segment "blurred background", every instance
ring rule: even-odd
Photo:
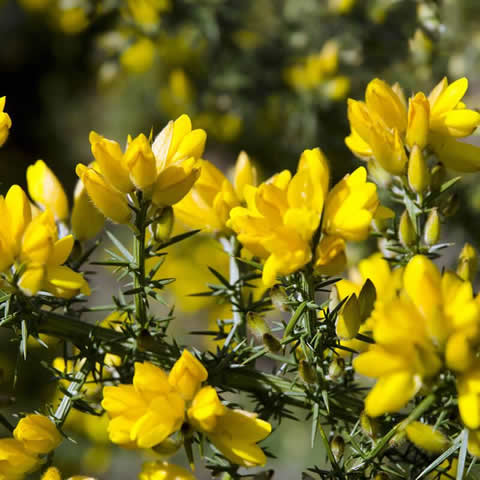
[[[471,80],[467,103],[472,109],[480,104],[480,1],[474,0],[46,0],[0,0],[0,96],[7,96],[6,110],[14,121],[8,142],[0,151],[0,189],[3,194],[13,182],[25,186],[25,168],[41,157],[54,170],[71,198],[76,181],[74,165],[92,161],[88,136],[92,129],[123,144],[128,134],[157,132],[171,119],[188,112],[195,126],[208,130],[205,157],[227,172],[240,151],[245,149],[256,164],[262,179],[283,168],[294,169],[303,149],[320,146],[328,156],[335,181],[359,163],[343,144],[347,134],[346,97],[361,98],[367,83],[375,77],[402,84],[408,97],[413,90],[429,90],[446,74],[451,81],[465,75]],[[220,318],[228,318],[229,312],[209,299],[196,299],[187,295],[204,290],[211,278],[204,259],[219,271],[227,272],[227,259],[213,240],[199,236],[175,248],[165,265],[164,275],[181,279],[170,290],[177,303],[176,336],[190,343],[202,341],[187,335],[190,330],[200,330]],[[74,413],[69,423],[76,444],[65,442],[56,458],[66,474],[90,474],[100,479],[134,479],[139,469],[139,457],[108,446],[104,422]],[[33,410],[52,398],[55,386],[50,372],[39,364],[46,354],[33,344],[28,364],[17,360],[17,346],[4,336],[0,338],[0,391],[2,398],[16,397],[11,411]],[[270,466],[278,469],[277,479],[299,478],[303,466],[321,463],[322,452],[309,450],[309,426],[304,427],[301,421],[286,420],[268,442],[278,457]],[[456,192],[460,212],[454,229],[447,235],[461,246],[467,238],[478,245],[477,221],[480,207],[480,186],[475,175],[466,177]],[[116,285],[106,277],[93,296],[93,303],[109,303]],[[368,244],[350,252],[353,263],[368,251]],[[20,382],[13,386],[15,368]],[[50,361],[57,355],[52,347]]]

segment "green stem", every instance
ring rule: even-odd
[[[236,237],[232,236],[229,240],[223,236],[220,240],[225,251],[229,256],[229,283],[233,290],[234,303],[240,306],[244,303],[243,302],[241,287],[239,281],[241,277],[240,266],[237,260],[240,252],[240,245]],[[233,307],[233,325],[231,333],[227,338],[225,344],[228,345],[233,337],[240,341],[246,338],[247,332],[245,313],[237,307]]]
[[[300,293],[301,297],[300,300],[308,303],[315,302],[315,293],[313,285],[311,272],[308,270],[300,273]],[[308,334],[310,340],[312,336],[315,328],[316,319],[316,315],[315,311],[308,307],[303,310],[302,317],[305,329]]]
[[[136,267],[134,274],[134,288],[137,290],[135,294],[135,309],[137,321],[144,327],[147,325],[147,321],[146,294],[144,288],[146,284],[145,273],[145,247],[146,225],[146,219],[148,206],[148,202],[145,202],[139,194],[139,210],[136,216],[135,223],[137,230],[134,236],[133,248]]]

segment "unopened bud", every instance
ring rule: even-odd
[[[267,333],[263,334],[263,342],[264,344],[270,352],[274,353],[278,353],[281,349],[281,344],[279,340],[271,334],[270,333]]]
[[[257,338],[262,338],[265,334],[270,332],[270,330],[264,319],[264,317],[255,312],[249,311],[246,316],[247,320],[247,325],[250,332]]]
[[[430,212],[425,225],[424,236],[424,240],[426,245],[431,246],[437,243],[439,239],[440,235],[440,220],[438,212],[436,208]]]
[[[446,179],[446,170],[443,164],[437,164],[432,168],[431,175],[431,183],[432,189],[436,190],[440,189],[440,188],[445,181]]]
[[[168,206],[163,208],[160,215],[158,219],[153,222],[151,227],[152,231],[154,237],[157,242],[162,243],[166,242],[170,237],[173,229],[174,223],[174,215],[172,206]]]
[[[345,443],[344,439],[340,436],[336,434],[331,441],[330,446],[331,450],[336,461],[339,462],[343,455],[345,450]]]
[[[162,456],[166,456],[168,457],[176,453],[180,448],[184,444],[181,438],[174,439],[170,437],[159,444],[155,445],[153,448],[154,451]]]
[[[363,286],[361,290],[358,298],[361,321],[363,322],[370,317],[371,313],[373,310],[377,295],[376,294],[376,289],[373,283],[370,279],[367,279]]]
[[[363,432],[367,435],[372,438],[376,438],[378,434],[379,430],[379,426],[377,421],[373,418],[368,416],[365,412],[362,412],[360,416],[360,422]]]
[[[459,256],[457,269],[457,273],[463,280],[472,282],[476,275],[478,267],[478,255],[472,244],[466,243],[461,251]]]
[[[445,201],[443,203],[441,207],[441,212],[443,216],[449,217],[453,216],[456,214],[458,210],[460,205],[460,201],[459,197],[457,193],[452,193],[454,194],[449,195]]]
[[[403,246],[407,247],[413,245],[416,240],[416,232],[413,224],[406,209],[401,216],[399,226],[399,239]]]
[[[342,376],[344,372],[345,366],[345,360],[341,357],[335,357],[332,361],[329,366],[328,374],[329,378],[334,380]]]
[[[298,345],[295,349],[294,353],[297,360],[299,362],[306,359],[305,353],[301,345]]]
[[[430,173],[424,156],[418,145],[414,145],[410,154],[408,166],[408,181],[411,188],[417,193],[422,193],[429,187],[430,181]]]
[[[339,337],[344,340],[349,340],[353,338],[357,335],[361,323],[360,308],[356,294],[352,294],[342,307],[340,313],[338,314],[336,326],[336,332]]]
[[[317,373],[315,367],[310,363],[306,360],[301,360],[299,363],[299,374],[300,376],[303,380],[304,381],[309,384],[313,384],[317,383]]]
[[[273,306],[278,310],[284,312],[288,310],[288,297],[283,287],[277,284],[270,289],[270,296]]]

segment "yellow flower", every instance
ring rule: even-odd
[[[329,275],[332,276],[341,273],[345,268],[347,262],[345,249],[346,247],[345,241],[343,238],[335,236],[325,235],[318,244],[315,253],[314,267],[317,274]]]
[[[68,218],[69,210],[67,197],[60,182],[53,172],[48,167],[43,160],[38,160],[35,164],[28,167],[27,172],[27,179],[28,191],[32,199],[43,209],[49,209],[59,221],[64,221]]]
[[[130,175],[130,179],[137,189],[144,190],[153,185],[156,179],[156,160],[149,142],[147,138],[144,134],[140,134],[136,138],[129,142],[127,149],[123,158],[123,164]]]
[[[105,218],[94,205],[90,199],[82,181],[78,179],[74,192],[74,200],[71,217],[71,224],[72,232],[75,238],[80,241],[86,241],[96,236],[104,228]]]
[[[133,385],[122,385],[104,388],[102,405],[109,415],[111,419],[108,429],[111,441],[124,446],[137,446],[141,448],[149,448],[161,443],[172,433],[179,429],[184,419],[184,400],[169,384],[167,376],[163,370],[149,363],[136,363]]]
[[[145,37],[137,40],[122,52],[120,56],[120,63],[127,71],[138,74],[148,71],[152,66],[155,54],[155,44],[150,39]]]
[[[212,432],[207,433],[208,438],[220,451],[226,458],[232,462],[245,467],[264,466],[267,460],[263,450],[256,444],[268,436],[271,432],[271,425],[267,422],[257,418],[257,414],[241,410],[233,410],[227,408],[225,414],[218,417],[216,425]]]
[[[62,480],[61,474],[60,473],[58,469],[54,467],[49,467],[47,471],[42,476],[41,480]],[[95,480],[95,479],[91,477],[81,476],[73,476],[66,480]]]
[[[35,454],[46,454],[57,448],[62,441],[62,437],[54,424],[48,417],[38,414],[30,414],[20,420],[17,425],[13,433],[14,438],[23,443],[26,450]]]
[[[156,26],[159,21],[160,15],[163,12],[169,10],[171,5],[170,0],[126,0],[128,10],[124,12],[131,15],[134,21],[146,28],[151,28]]]
[[[8,137],[10,128],[12,124],[10,116],[4,111],[6,100],[6,96],[0,98],[0,147],[5,143]]]
[[[339,236],[346,240],[355,241],[364,240],[368,235],[369,227],[378,206],[378,200],[375,183],[367,182],[367,174],[365,168],[361,167],[345,177],[331,190],[326,200],[324,216],[324,230],[327,234]]]
[[[14,480],[18,478],[22,478],[25,474],[29,473],[37,467],[39,462],[37,456],[33,453],[26,450],[21,442],[12,438],[2,438],[0,441],[0,479],[5,480]]]
[[[415,421],[406,426],[406,432],[408,439],[418,447],[432,453],[440,453],[447,449],[449,445],[448,439],[440,432],[429,425],[416,421]]]
[[[420,92],[409,100],[408,117],[406,136],[406,142],[409,147],[412,148],[416,145],[421,150],[427,146],[429,129],[430,109],[430,105],[424,93]]]
[[[164,461],[157,461],[155,462],[150,462],[144,463],[138,478],[140,480],[196,480],[192,473],[181,467]]]
[[[189,351],[185,349],[180,357],[175,364],[170,372],[168,379],[170,385],[178,391],[182,395],[185,400],[190,400],[193,398],[200,387],[201,383],[207,379],[208,375],[207,371],[203,366]]]
[[[245,196],[244,191],[247,186],[257,186],[257,173],[255,168],[252,164],[248,155],[245,151],[241,151],[237,158],[236,164],[235,166],[233,183],[236,194],[240,202],[245,202]]]

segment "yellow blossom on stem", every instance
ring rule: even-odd
[[[20,420],[17,425],[13,433],[14,438],[22,442],[26,450],[36,454],[46,454],[52,451],[60,445],[62,438],[54,423],[48,417],[38,414],[30,414]]]
[[[12,123],[10,116],[4,111],[6,100],[5,96],[0,98],[0,147],[5,143],[8,137],[9,133]]]
[[[67,197],[59,180],[43,160],[38,160],[35,164],[28,167],[27,172],[27,183],[30,196],[42,209],[49,209],[55,216],[59,220],[64,221],[68,218],[69,210]]]
[[[170,372],[168,379],[169,383],[183,396],[185,400],[190,400],[194,397],[202,382],[206,380],[208,376],[206,369],[203,366],[186,348],[182,353],[181,357],[179,358]]]
[[[0,480],[8,480],[22,478],[25,474],[29,473],[38,467],[39,460],[35,454],[26,450],[22,442],[12,438],[2,438],[0,441]]]

